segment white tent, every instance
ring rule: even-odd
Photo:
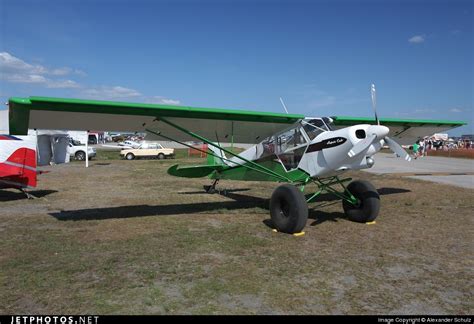
[[[37,147],[38,165],[47,165],[52,162],[56,164],[66,163],[70,163],[70,156],[68,153],[68,149],[69,139],[68,135],[63,132],[44,130],[38,130],[37,132],[33,130],[29,130],[29,136],[35,136],[37,141]]]
[[[440,140],[444,140],[444,141],[448,140],[448,134],[446,133],[436,133],[432,135],[432,138],[437,141]]]
[[[68,153],[68,148],[69,140],[67,132],[63,131],[47,130],[29,130],[27,136],[15,136],[27,142],[35,141],[37,150],[37,163],[39,166],[43,165],[47,165],[53,162],[57,164],[70,162],[70,157]],[[8,110],[0,110],[0,134],[9,134]]]
[[[8,112],[8,110],[0,110],[0,134],[8,134],[9,132]]]

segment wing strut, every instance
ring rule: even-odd
[[[173,141],[177,143],[193,149],[198,151],[202,153],[209,154],[213,156],[228,162],[234,163],[235,165],[235,161],[232,161],[226,158],[225,158],[218,156],[211,151],[205,151],[185,143],[161,134],[148,129],[146,129],[146,131],[158,136],[162,137],[168,140]],[[238,165],[238,166],[247,168],[254,171],[263,173],[271,176],[275,176],[274,175],[263,171],[258,169],[253,168],[247,165]],[[287,181],[286,178],[285,181]]]
[[[185,129],[173,123],[162,118],[156,120],[162,121],[171,126],[214,147],[243,161],[255,167],[253,167],[244,164],[240,164],[240,166],[275,177],[283,181],[288,182],[292,182],[292,180],[288,178],[254,162],[246,159],[218,145],[199,135]],[[232,163],[236,163],[236,162],[216,155],[212,152],[208,151],[206,152],[183,142],[174,139],[162,134],[158,132],[155,132],[149,129],[145,129],[150,133],[178,143],[187,147],[189,147],[221,159]]]

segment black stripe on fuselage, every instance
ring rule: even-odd
[[[320,151],[323,149],[335,147],[341,145],[347,141],[347,139],[343,137],[336,137],[328,139],[309,145],[309,146],[306,152],[307,153],[318,151]]]

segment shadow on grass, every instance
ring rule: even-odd
[[[249,189],[234,189],[232,190],[227,190],[225,197],[232,199],[233,201],[212,202],[190,203],[162,205],[137,205],[113,207],[84,209],[65,211],[50,213],[50,215],[61,221],[96,220],[100,220],[118,218],[129,218],[151,216],[160,216],[189,214],[205,212],[211,212],[226,209],[230,211],[242,209],[256,208],[269,209],[269,199],[236,193],[234,192],[245,191]],[[310,225],[316,225],[326,221],[337,221],[338,218],[344,218],[344,213],[328,213],[323,211],[310,208],[308,218],[316,220]],[[393,188],[382,188],[382,194],[387,194],[399,192],[408,192],[408,190]],[[334,198],[333,195],[325,194],[318,197],[317,201],[329,201],[338,200],[338,198]],[[184,192],[179,194],[194,194],[203,193],[202,191],[196,192]],[[263,222],[268,225],[267,219]]]
[[[27,199],[26,195],[22,192],[18,190],[18,191],[1,190],[0,188],[0,201],[11,201]],[[59,192],[56,190],[32,190],[34,191],[29,191],[27,192],[37,198],[41,198],[51,194],[54,193]]]
[[[191,214],[205,212],[211,212],[219,210],[226,209],[230,211],[235,210],[253,208],[261,208],[268,209],[267,199],[244,195],[240,195],[229,192],[226,196],[234,201],[192,203],[149,206],[151,205],[140,205],[124,206],[104,208],[96,208],[65,211],[50,213],[50,215],[61,221],[95,220],[99,220],[115,218],[128,218],[150,216],[159,216],[174,215]]]
[[[310,208],[309,211],[308,218],[315,220],[309,226],[315,226],[322,223],[327,221],[336,222],[340,219],[347,219],[346,215],[342,212],[333,212],[329,213],[318,209],[317,210],[318,206],[315,206],[315,208]],[[402,193],[407,193],[412,191],[406,189],[400,188],[396,188],[384,187],[384,188],[376,189],[380,196]],[[319,196],[314,201],[314,203],[328,202],[332,202],[337,203],[336,201],[341,200],[341,199],[331,194],[326,193]],[[312,195],[306,195],[307,200]],[[329,204],[325,204],[326,207]],[[341,208],[342,211],[342,205]]]
[[[229,194],[232,193],[237,192],[248,191],[251,189],[249,188],[240,188],[236,189],[224,189],[220,191],[220,193],[217,192],[213,194],[221,194],[221,195],[229,197]],[[197,194],[205,195],[210,194],[202,190],[199,190],[195,191],[180,192],[177,194],[186,195],[192,195],[194,194],[199,195]],[[226,194],[223,193],[225,192]]]
[[[386,187],[378,189],[377,190],[379,194],[380,195],[386,195],[402,193],[406,193],[411,192],[411,190],[400,188],[395,188]]]
[[[396,188],[384,187],[376,190],[378,192],[380,196],[388,195],[392,194],[405,193],[411,192],[410,190],[401,188]],[[329,202],[338,200],[342,200],[340,198],[330,193],[323,193],[325,194],[320,194],[317,198],[312,201],[311,203],[320,202]],[[308,199],[313,195],[311,194],[306,194],[305,196],[307,200]]]
[[[347,218],[344,213],[340,212],[327,212],[319,210],[312,209],[308,209],[308,219],[312,219],[315,220],[308,225],[313,226],[314,226],[322,223],[328,221],[337,222],[339,218],[340,219],[347,219]],[[270,218],[263,220],[263,222],[267,227],[274,229],[275,227],[272,222],[271,218]]]
[[[347,219],[346,215],[342,212],[325,212],[320,210],[314,209],[310,209],[309,212],[308,219],[313,219],[314,221],[309,225],[311,226],[315,226],[319,224],[323,223],[327,221],[334,222],[338,222],[338,219]]]

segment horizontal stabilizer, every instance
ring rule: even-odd
[[[215,171],[221,171],[226,167],[223,165],[205,165],[189,166],[179,167],[179,165],[173,165],[168,169],[167,173],[173,176],[183,177],[190,178],[197,178],[204,177],[209,175]]]

